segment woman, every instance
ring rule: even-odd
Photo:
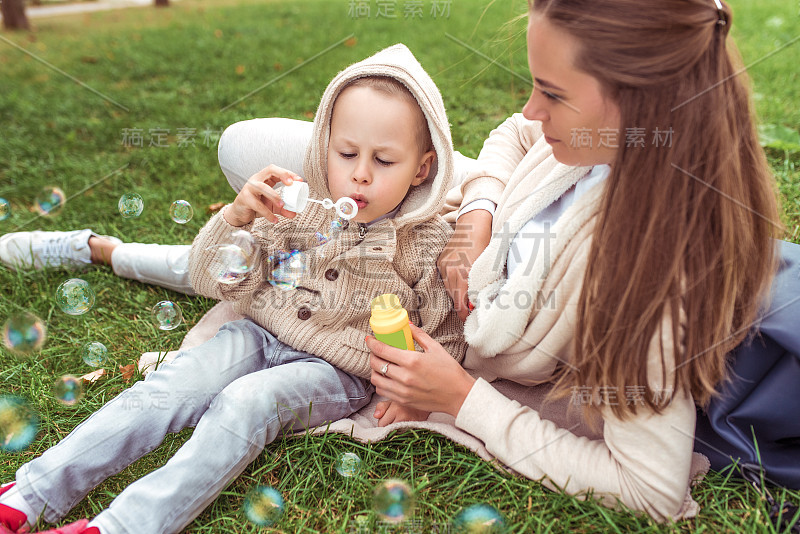
[[[369,338],[376,393],[419,410],[446,412],[456,417],[456,425],[484,441],[489,452],[523,475],[575,495],[591,493],[608,505],[624,504],[660,520],[684,517],[697,404],[705,404],[725,377],[726,354],[745,338],[774,271],[777,207],[770,172],[756,138],[743,79],[735,68],[728,35],[731,19],[729,8],[716,0],[664,0],[642,3],[636,0],[535,0],[529,8],[528,63],[536,86],[521,115],[514,115],[489,136],[478,160],[479,169],[462,184],[464,208],[478,198],[496,205],[494,215],[480,208],[461,215],[454,238],[439,260],[440,271],[465,319],[465,336],[470,345],[464,364],[484,376],[499,377],[526,384],[553,383],[552,397],[571,396],[588,420],[603,424],[603,440],[590,441],[540,418],[538,413],[504,397],[483,378],[473,378],[421,330],[412,329],[425,354],[394,349]]]

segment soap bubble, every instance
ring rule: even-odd
[[[350,224],[345,218],[338,217],[330,223],[329,231],[324,233],[320,232],[315,232],[315,237],[317,241],[317,246],[321,246],[337,237],[340,232]],[[322,253],[322,257],[326,254]]]
[[[188,272],[189,268],[189,255],[191,247],[189,246],[172,246],[168,252],[166,261],[168,266],[171,271],[177,274],[184,274]]]
[[[91,342],[86,344],[82,347],[81,354],[83,361],[88,365],[94,367],[99,367],[105,364],[107,357],[107,348],[103,343],[97,342]]]
[[[234,284],[242,281],[258,262],[259,256],[259,249],[254,237],[248,232],[244,230],[236,230],[218,244],[209,247],[205,250],[215,255],[209,264],[208,271],[218,282],[225,284]]]
[[[48,216],[53,216],[58,214],[63,207],[66,201],[66,196],[62,189],[52,186],[47,186],[41,190],[35,199],[35,208],[41,215]]]
[[[46,327],[44,322],[34,314],[27,312],[12,315],[4,324],[3,329],[3,342],[6,348],[18,355],[27,355],[37,350],[41,349],[46,339]]]
[[[252,268],[247,254],[240,246],[233,244],[224,244],[210,246],[206,250],[214,253],[214,257],[208,267],[209,273],[219,282],[225,284],[233,284],[243,281]]]
[[[11,452],[21,451],[30,445],[38,433],[39,417],[27,401],[19,396],[0,396],[0,450]]]
[[[326,243],[330,240],[329,236],[320,232],[316,232],[315,237],[317,241],[317,245],[315,246],[318,246],[322,245]]]
[[[284,510],[284,501],[280,493],[274,488],[267,486],[257,486],[246,495],[243,507],[247,519],[258,526],[270,526],[276,523],[280,518]]]
[[[171,301],[160,301],[152,309],[152,318],[158,328],[162,330],[172,330],[178,327],[182,322],[183,318],[181,309],[179,305]]]
[[[413,493],[406,483],[400,480],[394,479],[390,479],[385,481],[376,487],[373,494],[374,509],[383,519],[392,522],[398,522],[403,520],[412,511],[414,503]]]
[[[460,511],[454,518],[452,524],[454,532],[466,534],[498,534],[506,532],[505,524],[501,515],[495,508],[487,504],[474,504]]]
[[[9,201],[4,198],[0,197],[0,221],[6,220],[10,217],[11,213],[11,205]]]
[[[185,200],[175,200],[170,207],[170,216],[175,223],[182,224],[186,224],[193,218],[193,209],[190,203]]]
[[[277,257],[278,265],[271,271],[269,281],[274,286],[284,290],[291,290],[296,288],[305,275],[307,269],[306,256],[303,252],[295,250],[289,253],[283,252]]]
[[[350,452],[342,453],[337,460],[335,467],[336,471],[343,477],[352,477],[358,474],[361,469],[361,459],[357,454]]]
[[[142,197],[136,193],[130,192],[122,195],[118,202],[118,209],[123,218],[127,218],[138,217],[142,213],[144,205]]]
[[[83,388],[82,381],[77,377],[70,375],[65,375],[56,380],[53,387],[53,393],[55,398],[62,404],[68,406],[74,406],[80,401],[83,396]]]
[[[81,315],[89,311],[93,306],[95,302],[95,294],[89,283],[82,279],[76,278],[65,280],[56,290],[56,301],[60,309],[65,313],[72,315]]]

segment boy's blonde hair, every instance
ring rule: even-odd
[[[340,94],[347,89],[353,87],[368,87],[376,90],[388,95],[399,97],[413,104],[416,116],[416,139],[420,156],[426,152],[433,149],[433,144],[426,118],[417,100],[406,86],[401,82],[394,78],[386,76],[365,76],[353,80],[343,87],[339,93]]]

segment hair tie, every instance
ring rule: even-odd
[[[717,25],[723,26],[727,25],[727,20],[721,0],[714,0],[717,10],[718,18]]]

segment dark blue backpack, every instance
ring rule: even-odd
[[[707,456],[713,469],[720,471],[733,464],[737,466],[743,477],[752,483],[763,476],[766,481],[794,489],[800,489],[800,245],[780,241],[781,263],[772,287],[772,299],[756,326],[759,334],[733,350],[732,380],[723,387],[722,395],[712,400],[705,411],[698,409],[695,439],[695,450]]]

